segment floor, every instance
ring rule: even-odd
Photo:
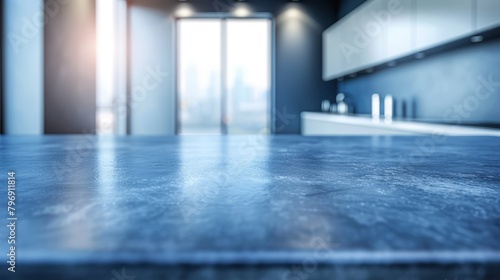
[[[320,137],[282,136],[178,137],[4,136],[0,138],[1,171],[6,181],[9,170],[16,171],[16,199],[19,278],[6,279],[27,279],[35,275],[49,279],[156,279],[322,279],[383,279],[390,275],[408,275],[403,279],[490,279],[500,275],[500,137]],[[0,227],[0,237],[8,236],[7,227]],[[5,253],[8,249],[6,242],[1,242],[0,249]]]

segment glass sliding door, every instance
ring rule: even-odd
[[[221,25],[222,23],[220,19],[183,19],[178,21],[178,100],[177,104],[178,116],[178,134],[220,134],[221,130],[222,106],[221,97]]]
[[[269,133],[270,121],[271,63],[271,22],[267,19],[227,19],[227,113],[226,117],[228,133],[233,134],[246,134]]]
[[[267,19],[180,19],[177,24],[178,40],[178,62],[177,66],[178,76],[178,87],[177,130],[178,134],[253,134],[270,132],[271,72],[271,20]]]

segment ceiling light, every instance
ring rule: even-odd
[[[188,7],[183,6],[178,9],[177,8],[176,15],[179,17],[188,17],[193,15],[193,10]]]
[[[284,15],[288,18],[291,19],[299,18],[301,15],[301,11],[299,9],[294,6],[295,7],[291,7],[286,10]]]
[[[245,7],[237,7],[233,12],[234,15],[238,17],[246,17],[250,15],[251,13],[249,9]]]

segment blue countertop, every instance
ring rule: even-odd
[[[185,265],[294,265],[311,258],[319,265],[357,265],[452,264],[471,263],[500,264],[500,137],[324,137],[278,136],[182,137],[4,136],[0,138],[1,172],[5,183],[10,169],[16,172],[17,249],[19,268],[40,265],[116,264]],[[3,225],[0,229],[2,257],[7,251],[7,228]],[[7,218],[6,188],[0,200],[3,218]]]

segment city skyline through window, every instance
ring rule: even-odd
[[[271,55],[271,24],[269,19],[180,19],[178,23],[178,76],[178,110],[178,134],[253,134],[270,132]]]

